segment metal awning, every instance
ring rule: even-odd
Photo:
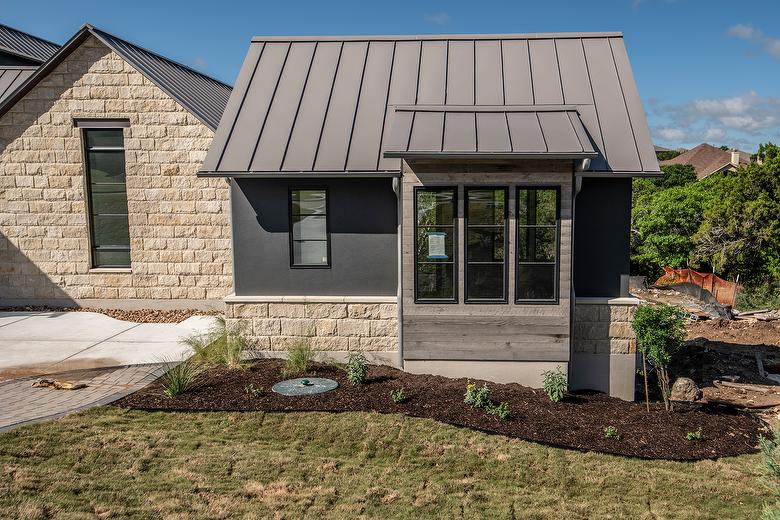
[[[435,157],[444,158],[473,158],[492,159],[509,158],[572,159],[595,158],[598,154],[593,145],[575,107],[562,105],[534,106],[498,106],[406,105],[394,107],[395,115],[387,147],[384,153],[384,157],[419,158]]]

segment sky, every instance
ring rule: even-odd
[[[762,141],[780,143],[780,23],[780,0],[515,0],[506,2],[438,0],[347,1],[331,0],[245,1],[103,0],[0,0],[0,22],[62,44],[86,22],[233,85],[252,35],[453,34],[458,33],[510,33],[588,31],[622,31],[655,143],[667,148],[690,147],[702,142],[737,147],[752,153]]]

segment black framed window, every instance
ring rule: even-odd
[[[558,187],[520,187],[517,191],[517,253],[516,286],[515,298],[517,302],[558,302],[559,243],[560,195]]]
[[[93,267],[112,267],[123,268],[130,267],[130,245],[123,132],[121,128],[84,128],[84,134],[90,225],[92,263]]]
[[[465,269],[467,302],[506,302],[506,296],[507,200],[507,188],[483,188],[465,188],[466,206],[466,258]]]
[[[328,195],[326,189],[312,188],[290,190],[290,251],[292,267],[330,267],[330,245],[328,229]]]
[[[415,301],[455,302],[457,293],[455,248],[457,243],[455,236],[456,202],[456,188],[415,188]]]

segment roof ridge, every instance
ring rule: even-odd
[[[463,34],[434,34],[402,35],[334,35],[308,36],[253,36],[251,42],[270,42],[274,41],[287,42],[338,41],[411,41],[434,40],[467,40],[474,39],[497,40],[526,39],[550,39],[605,38],[611,37],[623,38],[623,32],[565,32],[531,33]]]

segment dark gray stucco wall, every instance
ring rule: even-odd
[[[576,196],[575,209],[573,254],[574,270],[574,289],[577,297],[620,297],[620,274],[629,274],[630,264],[630,224],[631,202],[631,178],[608,179],[596,178],[584,178],[580,192]]]
[[[248,179],[236,180],[231,183],[235,292],[237,296],[305,295],[362,296],[393,296],[397,294],[397,201],[390,178],[372,179],[315,179],[307,180],[269,179]],[[289,237],[289,189],[296,187],[323,187],[328,189],[329,203],[328,225],[331,239],[331,268],[294,269],[290,267]]]

